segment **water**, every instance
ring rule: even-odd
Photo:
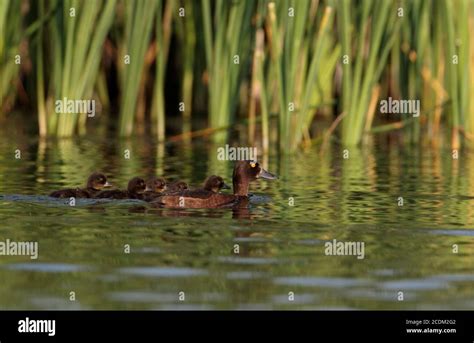
[[[92,170],[104,171],[112,183],[123,186],[131,176],[147,176],[154,172],[172,179],[181,178],[197,186],[209,174],[219,174],[230,183],[232,163],[216,162],[216,146],[198,139],[190,146],[179,143],[162,147],[145,138],[119,141],[105,137],[45,142],[4,130],[0,137],[0,240],[38,241],[40,258],[32,260],[27,256],[0,256],[0,309],[472,309],[474,305],[474,201],[469,197],[474,195],[474,156],[468,151],[462,152],[459,160],[453,160],[448,149],[401,148],[380,142],[362,150],[351,149],[348,160],[343,159],[342,149],[335,144],[323,157],[313,150],[290,157],[271,155],[261,160],[268,170],[281,176],[277,181],[257,181],[251,185],[252,203],[248,210],[234,211],[230,209],[178,211],[155,209],[139,201],[107,201],[79,200],[74,208],[62,201],[44,196],[53,190],[82,184]],[[365,242],[365,258],[325,255],[325,242],[334,240]],[[130,149],[131,159],[124,159],[124,149]],[[21,150],[21,159],[15,159],[15,149]],[[124,252],[126,244],[130,246],[130,254]],[[75,292],[75,301],[70,301],[71,292]],[[452,253],[455,243],[460,251]],[[401,290],[404,301],[397,299]],[[295,300],[289,301],[290,291]]]

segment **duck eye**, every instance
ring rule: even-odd
[[[250,162],[250,166],[253,168],[257,167],[256,166],[256,163],[254,162]]]

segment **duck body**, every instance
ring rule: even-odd
[[[231,194],[222,194],[200,189],[196,190],[189,190],[173,194],[164,195],[155,199],[154,204],[155,204],[161,207],[172,208],[217,208],[233,206],[238,202],[239,198]]]
[[[148,202],[152,202],[161,197],[167,195],[172,195],[189,190],[187,183],[186,183],[182,181],[174,181],[176,182],[166,183],[166,185],[163,189],[145,192],[143,199],[144,200]]]
[[[110,187],[110,185],[107,181],[107,179],[104,174],[95,172],[89,176],[87,181],[86,188],[72,188],[55,191],[49,194],[49,196],[57,198],[72,198],[70,197],[79,198],[91,198],[100,193],[103,188]]]
[[[135,177],[130,180],[127,187],[127,190],[118,190],[120,189],[112,190],[108,190],[102,191],[96,194],[93,198],[100,199],[136,199],[143,200],[143,194],[146,189],[146,185],[144,180],[138,177]]]
[[[61,198],[72,198],[70,197],[79,198],[88,198],[92,197],[89,189],[74,188],[70,188],[70,189],[57,190],[49,194],[50,197]]]
[[[211,186],[209,190],[206,186],[213,185],[219,180],[217,176],[212,176],[207,179],[203,188],[195,190],[188,190],[162,196],[153,201],[152,204],[159,207],[172,208],[211,208],[234,207],[248,206],[248,193],[249,183],[259,178],[272,179],[277,179],[274,175],[261,168],[257,162],[251,161],[238,161],[234,167],[233,176],[233,194],[223,194],[215,192],[216,188]],[[217,185],[219,190],[225,187]]]
[[[102,191],[95,195],[94,198],[101,199],[128,199],[129,195],[128,191],[124,190],[114,189],[116,190],[108,190]]]
[[[151,191],[147,191],[142,194],[141,199],[142,200],[149,202],[150,202],[163,195],[162,193],[158,193]]]

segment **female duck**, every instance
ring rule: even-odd
[[[127,191],[119,190],[111,190],[103,191],[97,194],[94,198],[120,199],[142,199],[143,193],[147,190],[146,185],[144,180],[138,177],[134,177],[128,182]]]
[[[259,178],[270,179],[276,179],[277,177],[263,169],[256,161],[238,161],[235,165],[233,173],[233,195],[216,193],[208,190],[186,191],[168,195],[161,196],[151,203],[157,206],[171,208],[213,208],[234,206],[248,201],[248,190],[250,182]]]
[[[73,188],[60,190],[52,192],[49,196],[59,198],[72,198],[70,197],[79,198],[91,198],[100,192],[103,188],[112,186],[107,182],[106,176],[102,173],[94,172],[88,177],[87,181],[86,188],[83,189],[79,188]]]

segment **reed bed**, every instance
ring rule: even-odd
[[[183,140],[193,137],[193,128],[210,133],[217,143],[231,142],[238,126],[237,137],[266,151],[276,146],[281,152],[292,152],[319,142],[339,139],[345,147],[361,144],[367,134],[397,130],[407,145],[427,141],[436,146],[446,131],[452,148],[457,148],[474,143],[474,119],[472,102],[474,71],[473,64],[474,48],[469,33],[474,26],[474,0],[404,0],[398,1],[354,0],[199,0],[120,0],[98,1],[70,0],[2,0],[0,4],[0,119],[17,110],[35,118],[40,136],[66,137],[89,132],[99,125],[109,125],[120,137],[138,134],[145,127],[162,142],[169,137],[167,121],[180,122]],[[54,112],[54,102],[65,97],[71,99],[96,99],[99,103],[101,121],[76,113],[64,115]],[[387,98],[421,100],[420,117],[414,118],[405,112],[395,116],[379,115],[379,101]],[[21,56],[21,64],[14,63],[17,55]]]
[[[209,126],[213,128],[228,127],[231,123],[232,116],[237,108],[239,96],[239,89],[243,76],[243,71],[249,67],[250,57],[250,42],[252,29],[251,18],[253,10],[253,2],[243,0],[229,2],[217,0],[213,9],[209,0],[202,0],[202,14],[204,33],[206,60],[209,83]],[[214,136],[217,141],[226,141],[226,131],[221,131]]]
[[[67,137],[80,132],[85,132],[85,119],[87,114],[70,113],[66,114],[56,112],[55,101],[67,99],[71,100],[92,98],[101,60],[102,47],[113,20],[115,8],[115,0],[108,1],[86,2],[72,0],[58,1],[42,1],[35,2],[38,19],[41,23],[35,33],[31,46],[34,58],[36,77],[36,96],[37,102],[39,134],[43,136],[49,135],[61,137]],[[47,21],[42,21],[41,17],[47,13],[52,14]]]
[[[340,29],[343,54],[348,59],[343,64],[343,107],[347,114],[343,122],[343,141],[345,145],[355,145],[359,143],[363,134],[371,96],[374,88],[380,80],[382,72],[392,45],[399,34],[402,19],[398,19],[396,15],[396,2],[364,0],[360,12],[351,11],[349,0],[339,0],[341,18],[340,23]]]
[[[268,25],[270,29],[271,43],[271,69],[274,73],[275,88],[271,84],[267,87],[277,89],[276,96],[271,98],[279,104],[279,116],[280,150],[295,149],[304,137],[309,138],[309,126],[315,113],[315,108],[319,107],[324,100],[331,101],[324,98],[332,82],[332,77],[340,51],[339,46],[330,41],[328,33],[332,25],[334,9],[330,6],[322,7],[322,15],[318,16],[318,3],[309,1],[280,2],[278,7],[272,2],[268,4]],[[267,75],[267,80],[272,80],[271,75]],[[289,12],[290,7],[295,12]]]

